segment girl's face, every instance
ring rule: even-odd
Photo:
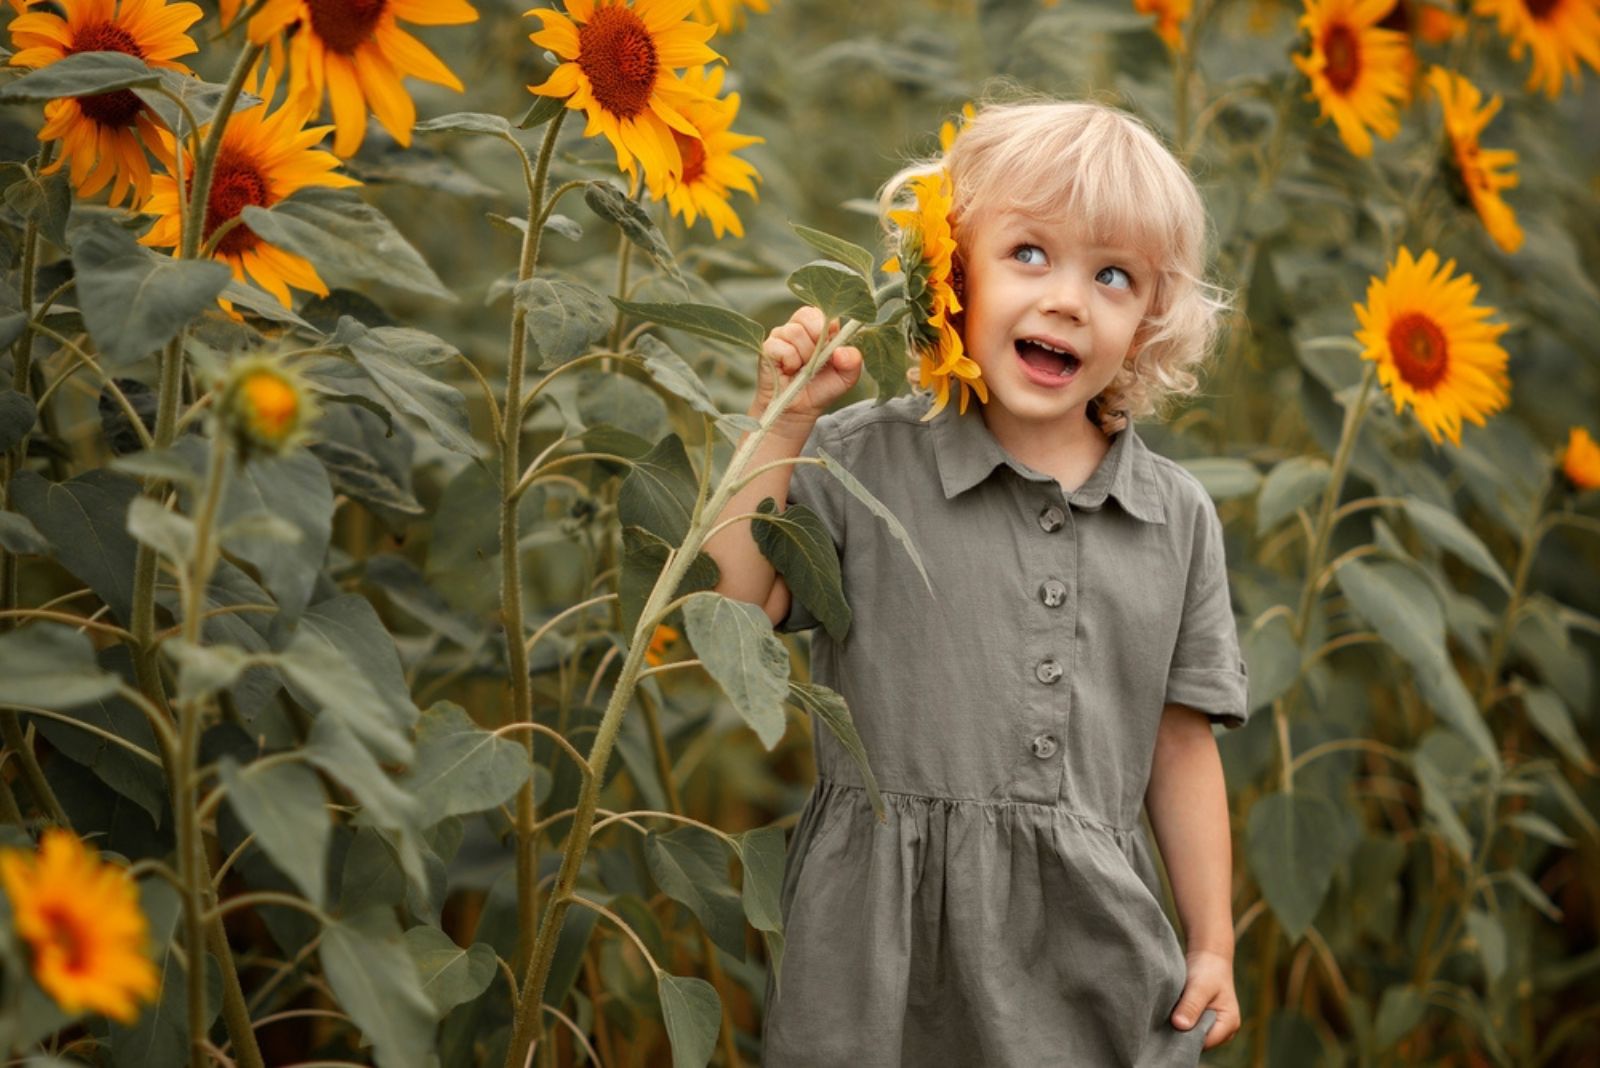
[[[1099,245],[1081,237],[1067,219],[1042,220],[1011,210],[999,210],[974,220],[964,258],[965,281],[963,333],[968,354],[980,365],[990,395],[984,414],[992,432],[1003,441],[1012,434],[1075,435],[1081,429],[1068,421],[1087,419],[1087,404],[1111,382],[1130,355],[1131,341],[1149,308],[1157,277],[1150,263],[1131,248]]]

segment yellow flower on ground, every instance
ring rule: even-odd
[[[682,177],[667,189],[668,208],[691,226],[701,214],[709,221],[718,239],[728,232],[743,237],[743,225],[729,203],[733,189],[757,197],[755,183],[760,178],[752,164],[733,155],[737,149],[764,141],[760,137],[736,134],[729,129],[737,115],[740,101],[737,92],[718,100],[726,69],[698,67],[685,72],[683,79],[699,98],[684,105],[683,114],[698,131],[699,137],[688,137],[675,130],[671,131],[682,160]]]
[[[714,27],[686,20],[696,0],[566,1],[566,13],[538,7],[524,13],[539,19],[543,28],[529,36],[532,42],[565,60],[544,83],[527,87],[533,94],[565,99],[565,107],[586,113],[585,136],[605,135],[614,148],[619,168],[632,176],[636,159],[642,167],[645,185],[658,200],[683,175],[684,162],[673,132],[693,138],[699,133],[683,111],[698,96],[673,70],[714,62],[722,58],[705,43],[715,33]]]
[[[973,391],[985,404],[989,398],[979,365],[965,354],[962,338],[951,318],[963,309],[956,291],[955,262],[957,247],[949,220],[952,194],[948,176],[942,171],[913,178],[909,184],[916,201],[913,206],[889,212],[891,220],[899,227],[899,255],[884,263],[884,270],[904,274],[906,299],[913,311],[907,318],[908,343],[919,358],[919,386],[934,390],[936,399],[923,419],[931,419],[948,404],[952,383],[959,385],[959,411],[964,412]]]
[[[1479,146],[1478,135],[1500,109],[1501,99],[1498,93],[1484,106],[1480,91],[1462,76],[1435,65],[1429,70],[1428,83],[1440,99],[1446,132],[1451,146],[1451,162],[1473,206],[1493,240],[1505,253],[1515,252],[1523,243],[1524,235],[1511,208],[1500,196],[1502,190],[1515,187],[1519,180],[1515,170],[1517,154],[1509,150],[1488,150]]]
[[[699,20],[713,25],[720,31],[726,33],[741,28],[746,20],[746,9],[759,13],[767,13],[770,9],[769,0],[698,0],[696,15]]]
[[[217,156],[202,232],[202,243],[209,243],[218,229],[238,217],[246,206],[270,207],[303,187],[356,187],[358,180],[334,172],[340,161],[328,152],[315,149],[331,126],[304,126],[310,115],[304,104],[290,100],[271,112],[266,104],[233,114],[228,121]],[[328,289],[307,259],[267,243],[241,222],[222,234],[211,256],[228,264],[239,281],[252,280],[287,307],[293,306],[289,286],[326,296]],[[182,203],[174,177],[162,174],[154,179],[153,193],[142,210],[159,218],[140,240],[149,247],[176,248],[180,242]],[[269,75],[259,94],[265,100],[272,99],[276,78]],[[164,150],[169,157],[178,148],[171,135],[162,131]],[[187,192],[194,164],[186,151],[183,166]]]
[[[1566,477],[1579,489],[1600,489],[1600,447],[1584,427],[1571,427],[1569,433],[1569,440],[1563,454],[1562,466]]]
[[[269,356],[252,356],[238,359],[229,367],[218,404],[218,412],[246,455],[257,450],[276,453],[288,451],[303,440],[305,430],[316,418],[319,408],[307,383],[289,366]]]
[[[429,48],[399,25],[401,20],[422,25],[459,25],[476,21],[479,13],[465,0],[271,0],[248,22],[250,40],[268,44],[289,26],[298,26],[289,43],[286,61],[290,97],[314,115],[326,96],[336,130],[333,152],[344,158],[356,153],[365,137],[368,110],[400,145],[409,146],[416,118],[415,105],[402,83],[407,75],[463,92],[463,84]]]
[[[1473,12],[1478,15],[1497,18],[1499,32],[1510,40],[1510,56],[1519,61],[1526,52],[1531,52],[1532,62],[1527,89],[1539,88],[1552,99],[1559,95],[1565,76],[1570,75],[1575,85],[1580,81],[1580,59],[1592,69],[1600,72],[1600,0],[1474,0]]]
[[[645,661],[651,666],[661,666],[665,661],[668,647],[681,638],[680,632],[668,625],[662,624],[657,626],[651,638],[645,654]]]
[[[1396,102],[1406,99],[1410,54],[1405,35],[1375,25],[1388,11],[1390,0],[1306,0],[1305,11],[1298,25],[1310,33],[1310,52],[1293,56],[1294,63],[1312,82],[1308,98],[1318,101],[1323,119],[1332,119],[1347,148],[1359,158],[1372,154],[1372,132],[1388,140],[1400,129]]]
[[[1389,391],[1398,414],[1410,403],[1419,421],[1438,445],[1443,434],[1459,447],[1462,419],[1483,426],[1485,417],[1505,407],[1509,399],[1508,355],[1497,339],[1507,330],[1506,324],[1485,322],[1495,309],[1474,304],[1479,289],[1467,273],[1454,277],[1454,260],[1440,266],[1436,253],[1429,249],[1416,261],[1404,246],[1383,280],[1371,278],[1365,304],[1353,306],[1361,325],[1355,336],[1364,347],[1360,358],[1377,362],[1378,381]]]
[[[1192,0],[1133,0],[1134,9],[1140,14],[1155,15],[1157,20],[1154,29],[1172,51],[1184,51],[1184,42],[1180,24],[1191,14]]]
[[[97,1012],[124,1023],[132,1023],[139,1014],[139,1002],[154,1000],[159,988],[157,972],[146,952],[147,920],[139,908],[137,888],[124,869],[103,862],[72,833],[58,828],[46,831],[37,852],[9,849],[0,854],[0,877],[11,906],[16,931],[31,949],[32,969],[37,982],[67,1013]]]
[[[138,57],[150,66],[190,74],[189,68],[175,59],[198,50],[198,46],[184,31],[204,15],[196,3],[167,3],[161,0],[60,0],[61,16],[46,10],[28,11],[26,3],[11,2],[20,13],[9,24],[15,50],[8,63],[13,66],[40,69],[78,52],[115,51]],[[50,174],[68,165],[71,182],[81,196],[91,196],[113,181],[109,204],[120,205],[131,190],[137,203],[149,195],[152,175],[141,141],[148,145],[155,140],[159,127],[154,113],[130,89],[87,96],[50,100],[44,107],[45,123],[38,136],[41,142],[61,141],[62,154],[43,171]]]

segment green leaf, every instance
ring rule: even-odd
[[[417,717],[393,643],[368,600],[356,594],[344,594],[308,608],[277,661],[296,700],[344,722],[381,759],[404,763],[412,759],[412,749],[409,734]]]
[[[488,943],[475,943],[468,949],[461,949],[442,931],[428,924],[409,928],[404,935],[405,944],[419,974],[423,992],[429,997],[438,1016],[442,1018],[450,1009],[474,1000],[486,990],[497,973],[496,955]]]
[[[1181,465],[1197,478],[1210,496],[1217,501],[1255,494],[1263,481],[1255,466],[1244,460],[1222,457],[1206,457],[1181,461]]]
[[[528,779],[532,768],[526,750],[518,743],[480,728],[462,708],[449,702],[439,702],[422,715],[418,728],[415,760],[409,772],[400,780],[400,786],[417,798],[424,827],[450,816],[481,812],[495,807],[511,798]]]
[[[1549,820],[1533,812],[1525,811],[1512,814],[1506,819],[1506,823],[1535,838],[1565,848],[1572,848],[1577,843],[1575,839]]]
[[[761,551],[783,577],[791,592],[819,620],[834,639],[842,641],[848,634],[852,616],[843,591],[841,569],[836,548],[818,516],[803,504],[793,504],[780,514],[773,498],[768,497],[758,505],[757,512],[762,518],[752,520],[752,535]]]
[[[519,283],[512,292],[515,305],[524,311],[527,335],[539,357],[537,367],[553,368],[584,354],[611,331],[615,320],[614,312],[606,298],[588,287],[567,279],[538,276]]]
[[[640,526],[676,547],[687,534],[698,495],[698,478],[688,459],[683,442],[676,434],[670,434],[659,441],[650,452],[636,461],[621,487],[617,507],[619,519],[624,526]]]
[[[37,407],[29,396],[11,389],[0,389],[0,452],[8,451],[17,445],[33,428],[37,420]]]
[[[339,876],[338,910],[339,914],[351,914],[375,907],[399,905],[405,900],[407,882],[394,851],[380,831],[372,827],[357,827],[344,853],[343,866]]]
[[[116,51],[75,52],[37,69],[0,88],[0,102],[8,103],[49,101],[56,98],[98,95],[140,86],[150,87],[159,84],[159,75],[136,56]]]
[[[534,129],[547,123],[563,110],[566,105],[565,98],[541,96],[536,98],[529,110],[517,124],[520,129]]]
[[[1567,706],[1557,694],[1546,688],[1529,685],[1524,688],[1522,695],[1524,704],[1529,719],[1545,740],[1569,761],[1590,775],[1595,773],[1596,768],[1588,747],[1579,733]]]
[[[310,260],[329,287],[362,289],[362,283],[377,282],[403,290],[454,302],[456,298],[387,217],[349,190],[302,189],[269,210],[248,204],[240,213],[247,227],[265,241]]]
[[[1291,942],[1297,941],[1313,920],[1327,892],[1335,870],[1342,864],[1348,851],[1338,808],[1326,797],[1303,793],[1272,793],[1260,799],[1252,807],[1248,822],[1246,849],[1252,871]]]
[[[745,916],[751,926],[762,932],[769,953],[768,964],[779,990],[784,943],[781,904],[781,890],[786,858],[785,836],[782,827],[768,826],[750,830],[734,838],[743,867],[741,900]]]
[[[706,1068],[714,1052],[721,1022],[721,1003],[714,986],[699,978],[674,976],[664,971],[657,971],[659,1000],[673,1055],[673,1068]]]
[[[30,174],[6,187],[4,194],[4,202],[26,220],[36,223],[45,237],[57,247],[65,250],[69,248],[66,231],[74,199],[73,189],[64,170],[44,176]]]
[[[667,834],[648,833],[645,840],[644,853],[652,877],[663,892],[686,907],[698,918],[713,942],[738,960],[744,960],[744,915],[740,897],[729,884],[727,849],[718,837],[698,827],[684,825]]]
[[[771,625],[761,607],[708,592],[692,594],[683,607],[688,636],[701,662],[769,751],[782,739],[786,726],[784,699],[788,692],[789,656],[782,642],[772,632]]]
[[[760,352],[766,333],[759,323],[729,309],[713,305],[690,303],[645,303],[625,301],[612,297],[612,303],[627,313],[662,326],[681,330],[699,336],[729,343]]]
[[[853,761],[860,773],[875,815],[880,823],[886,820],[884,803],[865,749],[846,703],[841,695],[821,684],[792,681],[788,684],[789,699],[819,720],[831,732]]]
[[[193,522],[188,517],[170,510],[149,498],[141,496],[134,499],[130,504],[127,521],[129,533],[138,541],[149,546],[168,560],[187,567],[192,555],[195,535]]]
[[[219,763],[219,773],[230,807],[276,867],[294,882],[307,899],[320,905],[325,901],[327,852],[331,828],[322,785],[315,772],[298,763],[254,764],[241,768],[233,758],[225,755]]]
[[[586,203],[597,214],[615,224],[631,243],[646,253],[655,265],[674,278],[681,278],[681,273],[670,248],[653,220],[644,208],[611,183],[603,181],[591,181],[585,186],[584,195]]]
[[[1481,909],[1473,908],[1467,911],[1466,924],[1471,942],[1475,943],[1484,966],[1484,972],[1490,986],[1496,985],[1505,973],[1507,962],[1507,935],[1500,921]]]
[[[175,637],[163,643],[162,647],[178,665],[178,699],[180,703],[196,700],[232,686],[254,660],[248,651],[229,645],[193,645]]]
[[[119,621],[129,623],[132,613],[132,582],[138,546],[125,527],[130,502],[139,495],[138,482],[98,467],[65,482],[51,483],[29,469],[20,470],[12,477],[12,506],[27,518],[53,547],[56,559],[106,603]]]
[[[909,366],[909,353],[905,333],[897,325],[873,326],[858,332],[851,342],[862,354],[864,368],[876,386],[879,404],[907,392],[910,386],[907,376]]]
[[[819,449],[817,455],[826,470],[841,483],[844,488],[888,527],[891,534],[906,550],[931,594],[933,588],[920,554],[903,525],[886,506],[880,501],[842,464],[826,452]]]
[[[0,633],[0,704],[26,705],[55,710],[68,709],[107,697],[115,692],[121,679],[103,671],[97,665],[93,647],[87,635],[65,625],[43,622]]]
[[[501,582],[500,535],[499,531],[500,469],[497,458],[483,463],[466,463],[446,486],[427,522],[429,537],[424,572],[430,584],[458,611],[482,614],[498,608]],[[542,487],[534,486],[519,500],[518,511],[522,531],[533,529],[543,513],[545,497]]]
[[[112,1021],[109,1025],[111,1065],[115,1068],[147,1068],[158,1065],[183,1065],[188,1058],[187,983],[185,955],[175,935],[182,917],[182,905],[175,889],[163,880],[154,878],[140,881],[140,906],[148,918],[150,940],[160,985],[157,1003],[143,1008],[136,1022],[128,1027]],[[207,1029],[220,1013],[222,998],[222,979],[215,957],[206,956]]]
[[[389,777],[353,731],[340,718],[323,715],[313,722],[304,751],[306,759],[349,790],[363,807],[363,816],[376,826],[400,832],[400,860],[408,877],[421,881],[424,875],[420,852],[417,802]]]
[[[862,247],[828,233],[791,222],[791,228],[806,242],[829,259],[845,265],[858,274],[869,286],[874,277],[875,259],[871,252]]]
[[[14,512],[0,511],[0,549],[16,555],[30,555],[49,556],[52,552],[50,544],[29,519]]]
[[[1438,547],[1454,554],[1470,567],[1494,581],[1509,594],[1512,590],[1511,581],[1478,536],[1455,515],[1447,510],[1418,498],[1409,497],[1404,500],[1405,511],[1422,536]]]
[[[368,394],[381,405],[419,418],[434,434],[441,445],[462,455],[477,456],[482,450],[472,436],[466,402],[459,389],[441,380],[446,370],[461,356],[457,349],[438,337],[420,330],[398,327],[377,327],[370,330],[351,317],[342,316],[329,344],[345,348],[376,389]],[[320,363],[317,370],[331,373],[334,369]],[[346,379],[355,392],[360,393],[359,385]]]
[[[202,128],[214,121],[216,112],[227,91],[227,85],[206,82],[193,75],[167,69],[156,69],[161,89],[180,98]],[[162,123],[169,129],[187,135],[189,130],[188,120],[176,102],[156,88],[140,86],[133,89],[134,94],[161,117]],[[260,98],[246,91],[240,91],[233,105],[233,115],[263,104]]]
[[[1293,636],[1289,619],[1280,613],[1261,626],[1247,631],[1242,638],[1242,650],[1247,667],[1250,712],[1265,707],[1289,690],[1298,679],[1301,662],[1301,651]]]
[[[628,374],[588,368],[579,377],[576,404],[578,417],[585,427],[605,427],[620,428],[648,440],[656,440],[670,431],[670,421],[665,403],[654,389]]]
[[[870,324],[876,317],[877,307],[869,285],[859,274],[842,264],[827,260],[818,260],[803,266],[792,273],[788,279],[789,289],[807,303],[820,308],[829,319],[853,320]]]
[[[1329,479],[1330,469],[1326,460],[1316,457],[1292,457],[1276,465],[1263,482],[1257,502],[1256,533],[1261,536],[1302,507],[1308,505],[1321,494]]]
[[[209,260],[179,260],[141,247],[132,235],[114,223],[100,219],[75,230],[72,253],[79,307],[105,367],[116,368],[140,359],[164,345],[203,312],[216,307],[216,299],[232,276],[227,265]]]
[[[512,124],[502,116],[476,112],[456,112],[417,122],[414,127],[414,132],[420,133],[444,131],[496,136],[508,139],[514,139]]]
[[[1415,756],[1414,771],[1420,788],[1423,811],[1443,839],[1452,849],[1463,864],[1472,864],[1474,845],[1472,835],[1457,813],[1451,797],[1446,773],[1440,769],[1434,759],[1428,752],[1419,750]]]
[[[322,465],[335,491],[378,509],[418,517],[426,511],[410,490],[401,484],[368,453],[337,441],[319,440],[310,443],[308,450]]]
[[[636,628],[649,595],[661,575],[672,547],[665,541],[641,527],[630,526],[622,528],[623,558],[619,587],[624,633],[632,634]],[[720,580],[720,572],[713,558],[701,551],[690,565],[672,596],[674,600],[692,592],[711,589]]]
[[[1426,1009],[1426,999],[1416,987],[1411,985],[1395,985],[1385,989],[1378,1010],[1374,1031],[1374,1042],[1377,1050],[1388,1050],[1406,1037],[1421,1023]]]
[[[428,1068],[437,1018],[432,1000],[422,991],[419,973],[391,910],[375,909],[338,920],[325,928],[319,953],[329,983],[339,1003],[375,1048],[378,1068]]]
[[[687,402],[692,409],[715,419],[722,414],[710,395],[708,389],[693,368],[663,342],[652,335],[645,334],[637,339],[636,346],[646,369],[661,388]]]
[[[1539,885],[1521,870],[1511,869],[1502,874],[1529,904],[1553,922],[1561,922],[1564,915],[1561,909],[1554,904]],[[1572,845],[1570,838],[1566,844]]]

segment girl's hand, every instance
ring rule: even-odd
[[[1186,954],[1187,976],[1185,988],[1170,1018],[1172,1025],[1181,1030],[1189,1030],[1198,1025],[1202,1012],[1209,1007],[1215,1011],[1215,1020],[1206,1035],[1203,1048],[1211,1049],[1229,1040],[1239,1029],[1241,1022],[1240,1010],[1234,988],[1232,960],[1220,953],[1207,950],[1194,950]]]
[[[829,322],[818,308],[804,305],[794,313],[788,322],[774,329],[764,342],[755,403],[752,412],[757,415],[764,411],[771,398],[787,386],[812,357],[826,329],[828,338],[838,332],[837,320]],[[841,346],[832,352],[829,365],[820,369],[780,418],[777,429],[804,440],[816,419],[858,382],[862,364],[861,352],[853,346]]]

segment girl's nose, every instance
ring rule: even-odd
[[[1040,297],[1039,306],[1040,312],[1065,316],[1077,322],[1082,322],[1086,314],[1086,304],[1084,288],[1081,282],[1064,276],[1050,279]]]

